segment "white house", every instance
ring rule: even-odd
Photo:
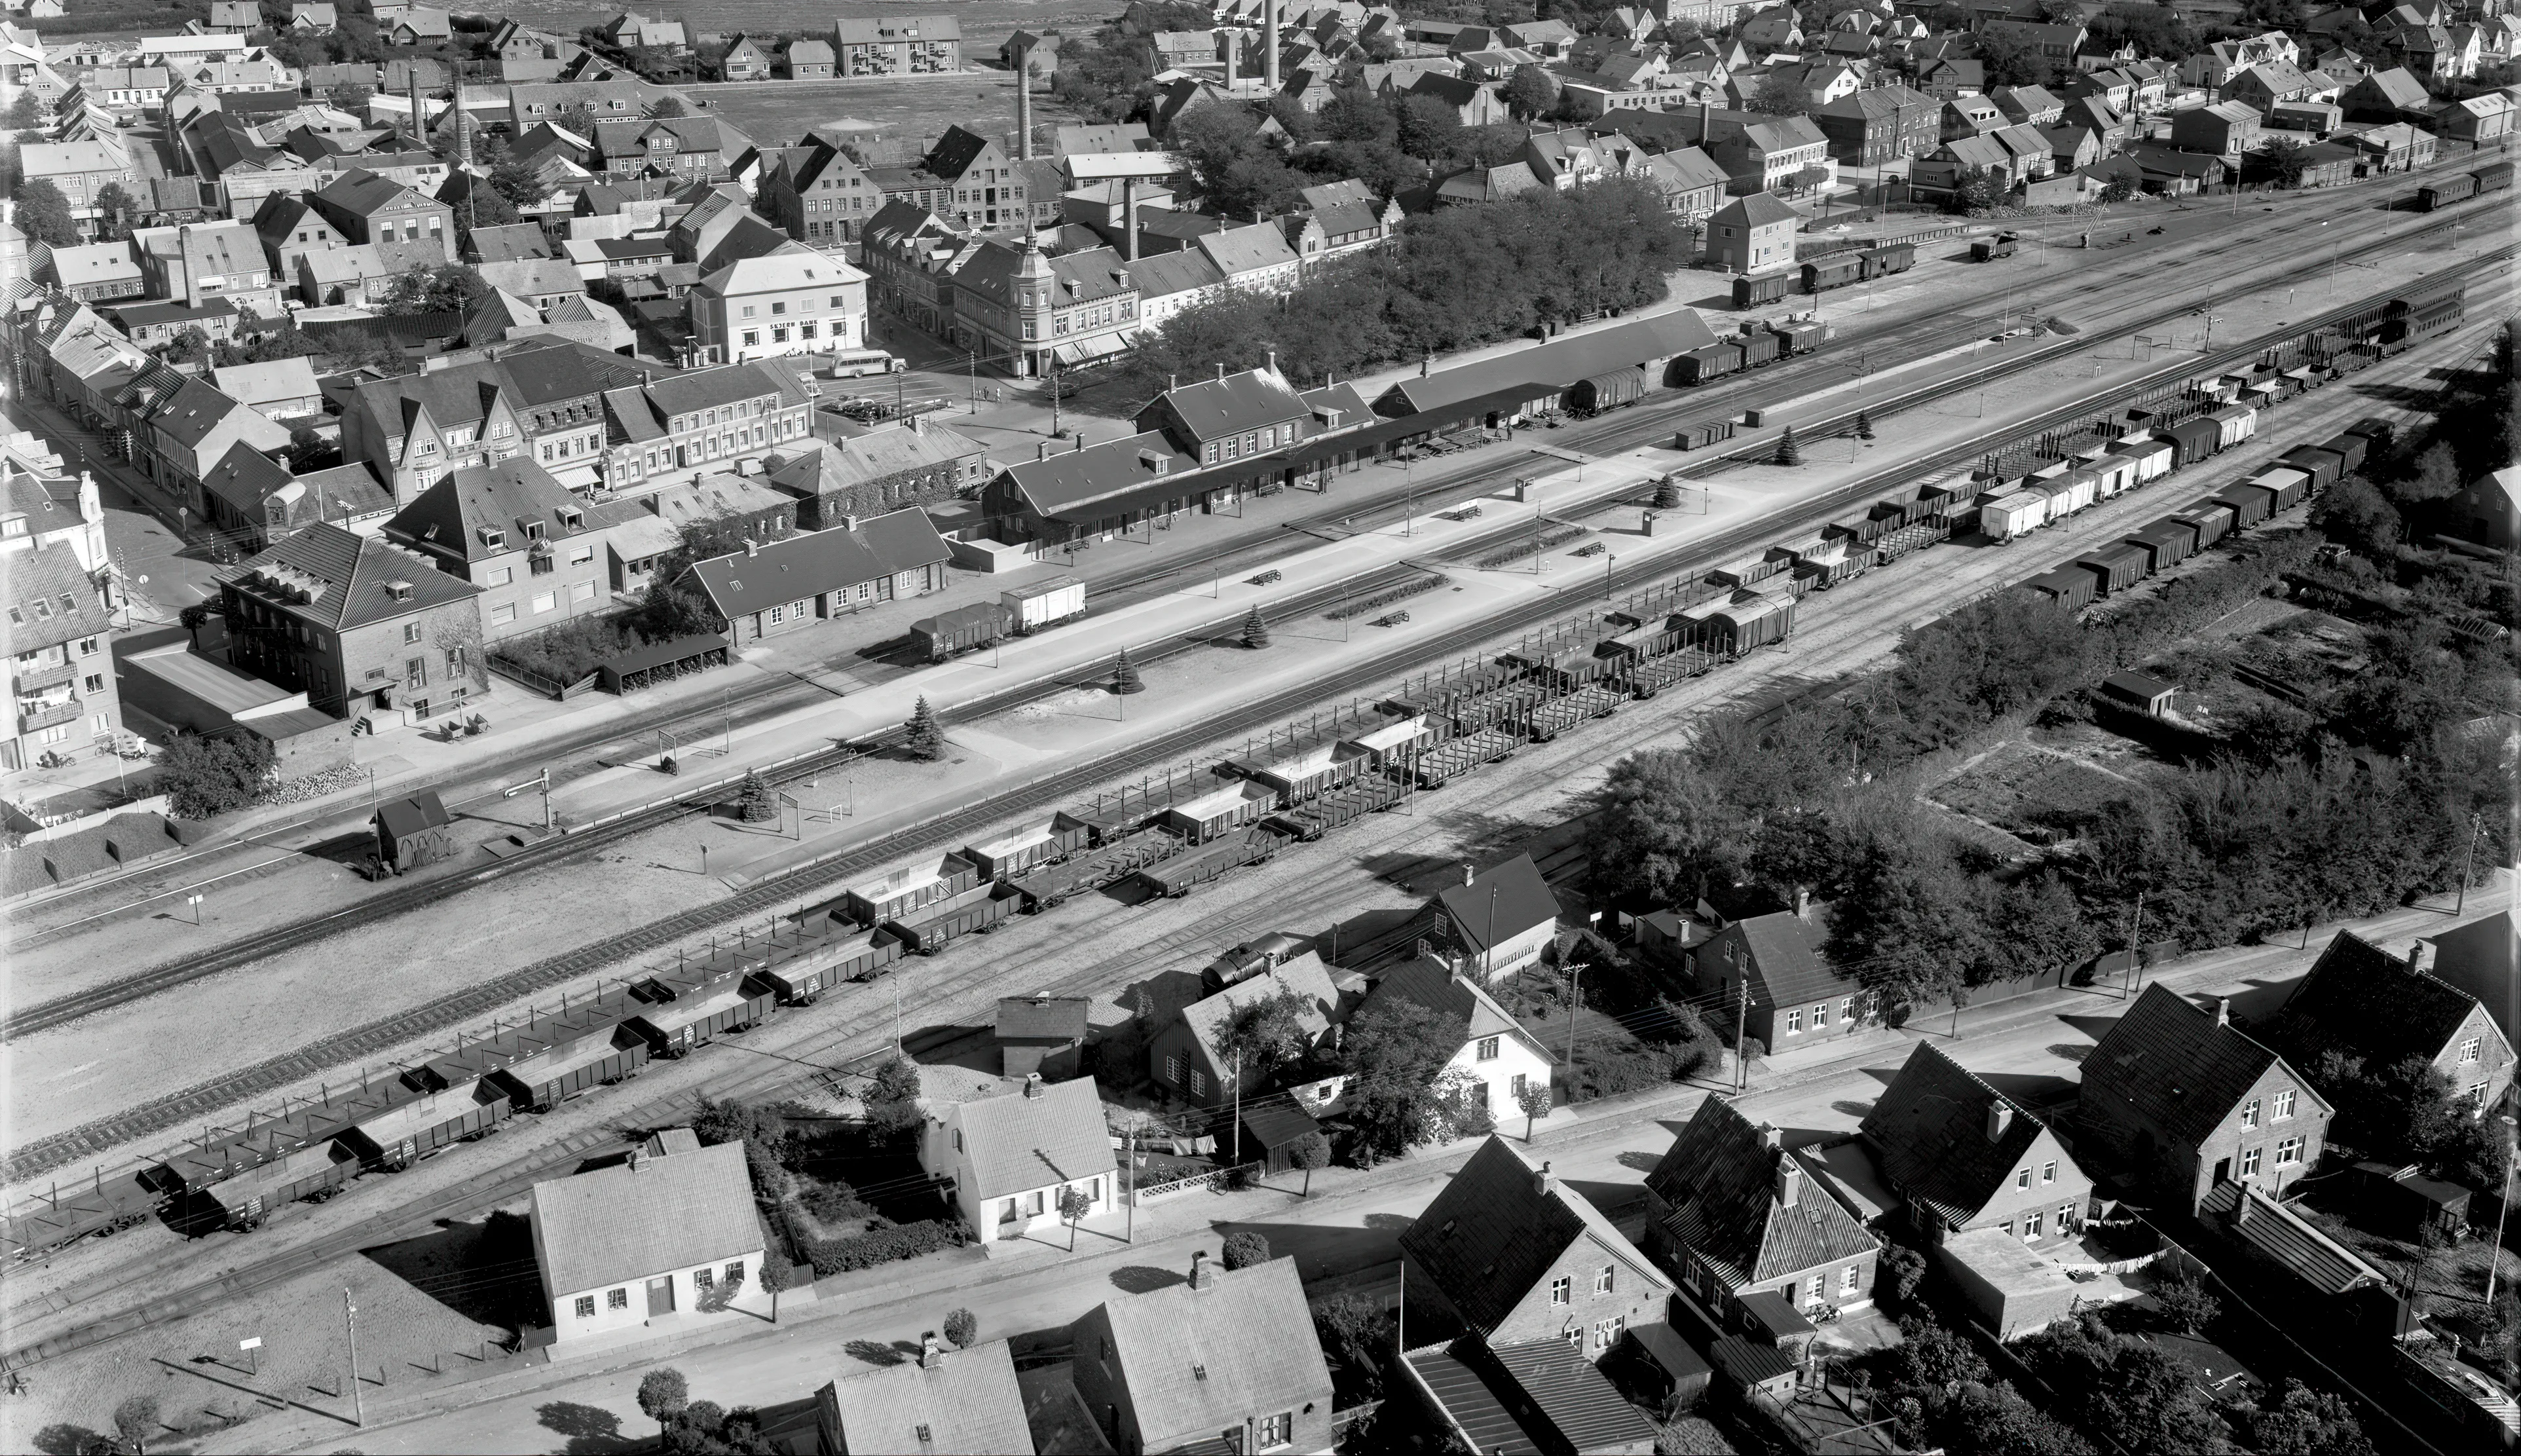
[[[1520,854],[1479,874],[1464,865],[1464,882],[1439,892],[1432,908],[1455,946],[1476,963],[1474,968],[1489,984],[1534,966],[1556,935],[1559,907],[1554,894],[1528,854]]]
[[[529,1216],[535,1252],[558,1342],[656,1323],[666,1316],[707,1309],[729,1287],[757,1287],[765,1242],[741,1143],[697,1148],[686,1129],[658,1136],[626,1164],[533,1185]],[[662,1152],[678,1143],[687,1151]]]
[[[1548,1088],[1552,1085],[1554,1062],[1549,1050],[1474,981],[1435,958],[1420,958],[1393,971],[1375,983],[1358,1013],[1396,998],[1425,1007],[1455,1025],[1460,1044],[1437,1079],[1440,1087],[1466,1095],[1473,1104],[1485,1108],[1502,1123],[1518,1114],[1524,1092],[1531,1087]]]
[[[688,297],[695,341],[709,349],[712,359],[732,363],[780,356],[852,349],[862,346],[867,305],[867,275],[839,257],[801,248],[738,260],[704,277]]]
[[[1047,1231],[1061,1222],[1058,1203],[1063,1190],[1076,1187],[1087,1194],[1087,1218],[1119,1206],[1117,1166],[1097,1086],[1090,1078],[1044,1084],[1036,1074],[1017,1093],[930,1109],[923,1131],[921,1165],[933,1177],[950,1180],[958,1210],[980,1238],[1017,1239],[1038,1226]]]

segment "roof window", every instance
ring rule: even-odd
[[[404,581],[389,581],[384,584],[387,592],[391,599],[398,602],[407,602],[412,599],[413,587],[411,583]]]

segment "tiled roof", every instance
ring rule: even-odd
[[[962,1104],[956,1112],[974,1185],[959,1191],[967,1201],[979,1201],[1116,1172],[1117,1165],[1097,1085],[1090,1077],[1039,1086],[1032,1094],[1022,1092]]]
[[[1912,1204],[1920,1204],[1955,1229],[1987,1206],[2044,1129],[2026,1109],[1957,1064],[1934,1044],[1920,1042],[1863,1119],[1859,1131],[1872,1151],[1881,1171]],[[2000,1138],[1987,1137],[1990,1109],[2001,1104],[2013,1114]]]
[[[231,504],[245,519],[259,523],[264,519],[264,499],[292,481],[291,472],[240,441],[201,478],[204,490]]]
[[[839,1420],[840,1449],[854,1452],[945,1452],[1033,1453],[1034,1447],[1008,1342],[1002,1339],[966,1349],[942,1349],[932,1368],[920,1359],[846,1375],[828,1387]]]
[[[1539,1456],[1547,1448],[1528,1431],[1516,1411],[1536,1422],[1539,1413],[1530,1397],[1506,1383],[1501,1389],[1488,1376],[1495,1369],[1475,1342],[1463,1341],[1452,1346],[1438,1346],[1410,1351],[1405,1356],[1412,1370],[1444,1408],[1444,1414],[1466,1435],[1473,1450],[1484,1456]]]
[[[1224,275],[1205,253],[1195,249],[1182,249],[1165,252],[1148,254],[1124,266],[1142,299],[1152,299],[1224,285],[1227,281]]]
[[[7,621],[0,625],[0,649],[14,656],[105,632],[110,624],[97,587],[87,578],[72,551],[57,547],[11,553],[5,586],[0,586],[0,604],[7,608]]]
[[[116,281],[139,281],[143,272],[126,242],[45,249],[58,283],[64,288]]]
[[[1439,960],[1420,957],[1390,972],[1376,981],[1366,1000],[1369,1005],[1386,998],[1398,998],[1429,1009],[1457,1028],[1462,1043],[1490,1036],[1510,1035],[1523,1042],[1545,1061],[1551,1059],[1548,1050],[1488,993]]]
[[[413,190],[363,168],[355,168],[341,174],[314,196],[317,202],[331,205],[365,218],[398,204]]]
[[[2186,1145],[2197,1145],[2232,1113],[2242,1094],[2280,1060],[2275,1052],[2157,981],[2111,1026],[2082,1065],[2086,1106],[2097,1099],[2131,1105],[2141,1116]]]
[[[484,281],[495,290],[529,299],[550,296],[584,292],[585,284],[576,268],[568,262],[545,257],[528,257],[510,261],[484,262],[478,270]]]
[[[1210,1270],[1207,1289],[1182,1284],[1106,1301],[1115,1360],[1130,1393],[1140,1430],[1152,1440],[1237,1428],[1254,1412],[1297,1409],[1310,1401],[1328,1407],[1333,1387],[1294,1259],[1281,1257],[1235,1271]]]
[[[853,529],[804,532],[763,545],[752,553],[738,552],[697,563],[689,570],[721,615],[731,618],[894,575],[949,559],[950,552],[923,511],[911,507],[861,523]]]
[[[256,578],[283,583],[307,598],[294,603],[291,610],[340,631],[388,620],[479,595],[483,589],[440,570],[432,564],[383,540],[357,534],[329,523],[320,523],[284,539],[237,567],[220,573],[222,582]],[[406,587],[409,595],[398,598],[390,587]]]
[[[1216,1039],[1238,1010],[1291,989],[1305,1000],[1300,1019],[1307,1039],[1320,1037],[1336,1018],[1342,998],[1319,955],[1308,950],[1274,967],[1265,974],[1248,978],[1181,1009],[1183,1023],[1220,1069],[1230,1068],[1230,1060],[1220,1053]]]
[[[647,1279],[655,1275],[759,1252],[765,1247],[742,1144],[729,1143],[534,1184],[530,1209],[547,1291],[555,1297]]]
[[[1168,390],[1155,402],[1169,405],[1199,440],[1220,438],[1305,417],[1308,413],[1300,397],[1281,375],[1256,368],[1217,379],[1199,380]]]
[[[1826,905],[1814,904],[1802,917],[1786,911],[1752,917],[1727,928],[1727,932],[1738,933],[1750,962],[1750,972],[1765,988],[1772,1005],[1780,1006],[1843,995],[1855,988],[1855,982],[1830,964],[1821,951],[1827,936],[1828,912]]]
[[[1556,897],[1529,854],[1519,854],[1479,874],[1468,883],[1449,887],[1435,897],[1456,928],[1466,946],[1475,954],[1510,940],[1537,927],[1555,923],[1560,908]]]
[[[1518,1149],[1492,1134],[1401,1235],[1401,1248],[1444,1295],[1469,1327],[1485,1337],[1510,1315],[1569,1249],[1586,1238],[1628,1269],[1628,1277],[1667,1287],[1670,1281],[1581,1195],[1531,1163]]]
[[[544,539],[556,541],[588,531],[582,501],[532,461],[521,455],[492,464],[463,468],[439,478],[402,509],[388,525],[388,533],[398,541],[469,562],[528,549],[527,524],[539,525]],[[499,532],[500,545],[489,545],[484,531]],[[567,523],[573,518],[580,523],[573,528]]]
[[[1877,1249],[1877,1242],[1835,1200],[1804,1178],[1805,1187],[1791,1208],[1778,1202],[1776,1168],[1786,1152],[1769,1146],[1763,1132],[1724,1097],[1708,1097],[1647,1179],[1647,1186],[1672,1206],[1665,1225],[1679,1243],[1708,1259],[1737,1285],[1759,1283],[1857,1256]]]
[[[2269,1028],[2269,1038],[2297,1068],[2313,1066],[2328,1050],[2362,1059],[2376,1072],[2413,1055],[2430,1062],[2440,1057],[2478,1002],[2470,994],[2420,971],[2348,931],[2340,931],[2292,992]]]

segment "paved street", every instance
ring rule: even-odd
[[[1472,1150],[1467,1144],[1366,1171],[1335,1170],[1318,1176],[1310,1202],[1274,1188],[1234,1195],[1189,1195],[1142,1211],[1135,1245],[1087,1229],[1074,1256],[1048,1246],[1006,1259],[966,1254],[822,1282],[814,1303],[772,1329],[731,1324],[715,1342],[633,1346],[573,1368],[569,1362],[409,1399],[411,1408],[372,1398],[373,1428],[356,1433],[313,1417],[270,1417],[203,1447],[207,1451],[523,1452],[596,1449],[570,1443],[610,1417],[628,1434],[642,1429],[634,1388],[646,1368],[670,1363],[688,1376],[695,1398],[764,1407],[804,1398],[835,1375],[865,1367],[858,1351],[916,1342],[953,1307],[971,1307],[989,1340],[1061,1327],[1114,1293],[1186,1276],[1191,1256],[1235,1228],[1256,1228],[1316,1287],[1388,1289],[1399,1232]],[[1850,1133],[1917,1040],[1934,1039],[2008,1093],[2036,1103],[2054,1099],[2074,1082],[2081,1059],[2125,1005],[2112,990],[2049,991],[1963,1011],[1954,1042],[1948,1017],[1871,1040],[1859,1055],[1773,1071],[1742,1103],[1753,1116],[1779,1124],[1798,1145]],[[1586,1107],[1539,1136],[1532,1153],[1617,1217],[1632,1211],[1639,1183],[1710,1088],[1691,1086]],[[2184,993],[2230,995],[2243,1015],[2271,1008],[2334,929],[2320,928],[2305,949],[2291,944],[2234,948],[2183,962],[2159,978]],[[2448,924],[2447,906],[2399,910],[2354,927],[2390,949]],[[2472,911],[2509,901],[2513,884],[2508,876],[2469,898]]]

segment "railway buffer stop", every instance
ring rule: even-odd
[[[435,791],[424,790],[412,796],[381,805],[371,821],[377,837],[379,858],[386,869],[394,874],[405,873],[424,865],[454,857],[457,850],[451,818]]]

